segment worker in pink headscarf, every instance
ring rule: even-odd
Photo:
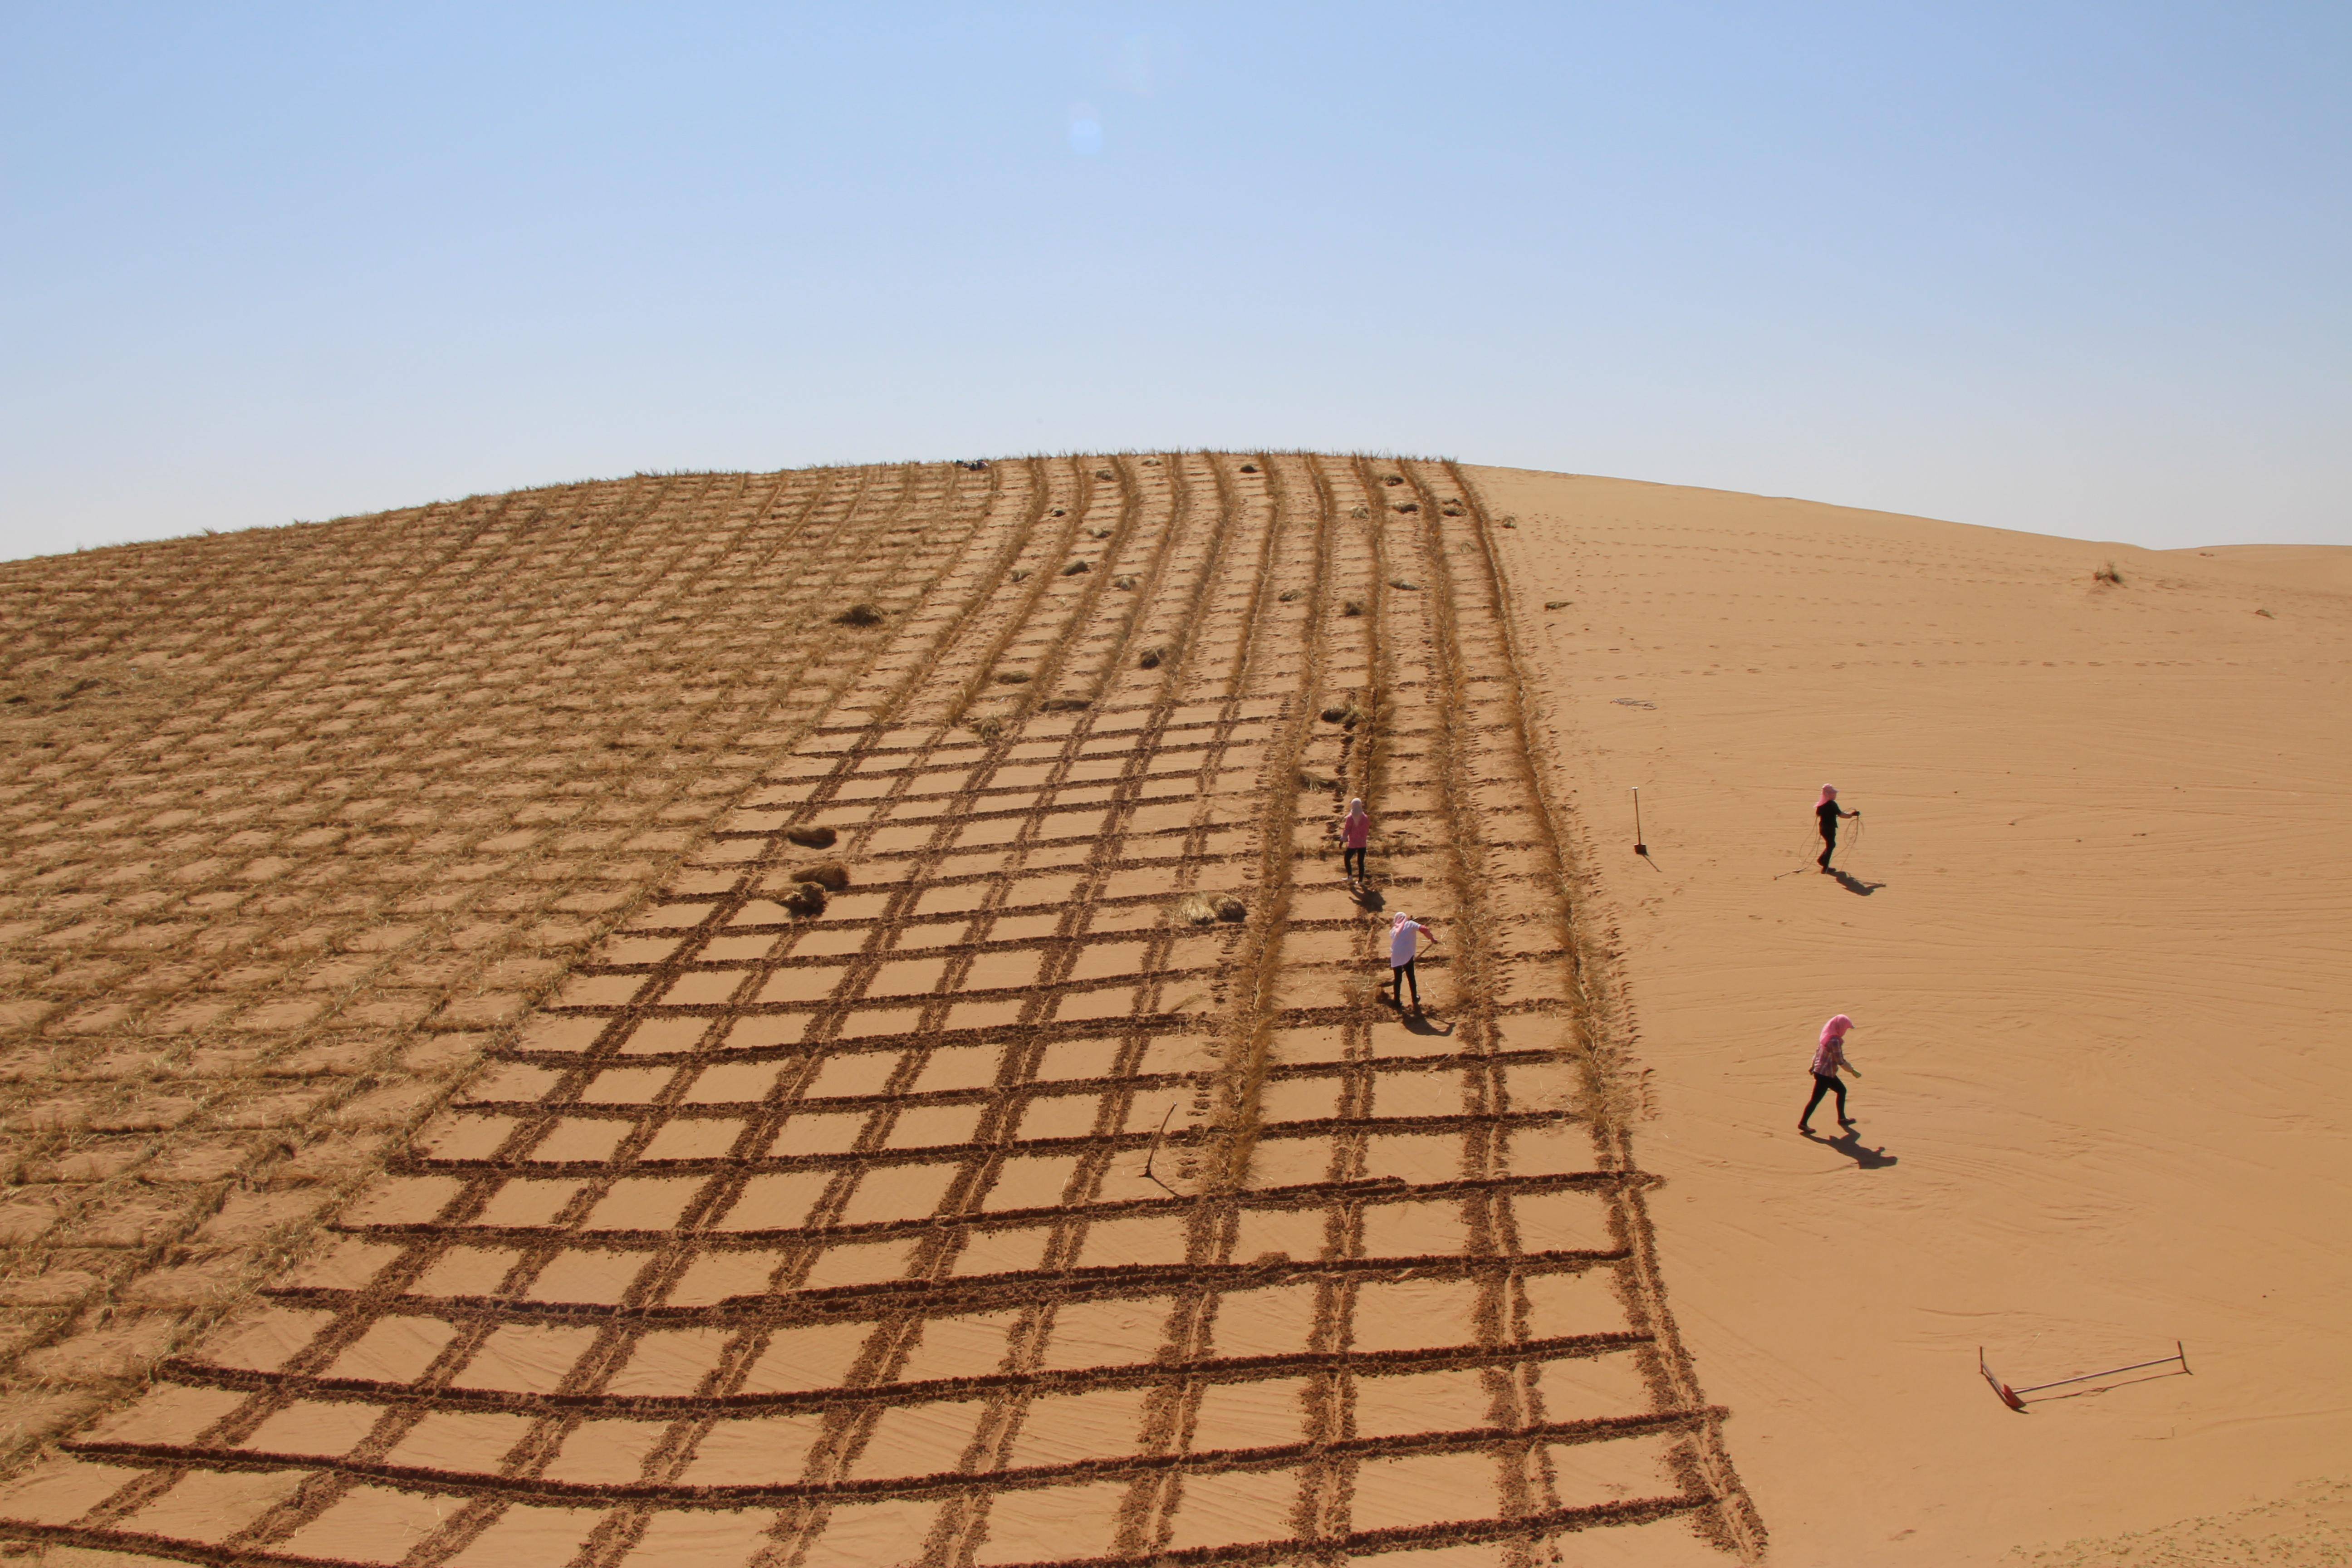
[[[1340,835],[1343,847],[1343,868],[1351,885],[1369,879],[1365,866],[1371,824],[1362,798],[1352,798],[1340,826]]]
[[[1831,873],[1830,859],[1836,847],[1837,825],[1840,817],[1859,817],[1859,810],[1846,811],[1838,805],[1836,787],[1824,784],[1815,808],[1820,832],[1824,847],[1817,863],[1823,873]]]
[[[1425,924],[1416,921],[1408,914],[1399,911],[1392,916],[1391,935],[1392,1004],[1402,1013],[1404,988],[1408,983],[1412,985],[1413,1011],[1418,1015],[1422,1010],[1418,991],[1416,960],[1420,938],[1426,937],[1433,944],[1439,939]]]
[[[1823,1026],[1811,1068],[1815,1086],[1798,1123],[1800,1131],[1811,1136],[1810,1117],[1824,1097],[1834,1094],[1840,1125],[1851,1129],[1855,1123],[1846,1116],[1846,1088],[1837,1075],[1841,1069],[1859,1076],[1859,1069],[1847,1060],[1843,1050],[1843,1038],[1855,1026],[1847,1015],[1840,1014],[1830,1018]]]

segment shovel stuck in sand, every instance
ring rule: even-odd
[[[2026,1413],[2030,1402],[2025,1396],[2047,1390],[2119,1375],[2123,1373],[2178,1363],[2179,1375],[2190,1374],[2181,1342],[2176,1340],[2176,1355],[2058,1380],[2021,1389],[2015,1389],[1999,1380],[1985,1361],[1983,1347],[1979,1346],[1979,1372],[2002,1403],[2013,1411]]]

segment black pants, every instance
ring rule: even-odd
[[[1343,847],[1343,874],[1349,874],[1360,879],[1367,877],[1366,866],[1367,847]],[[1352,864],[1353,869],[1351,873],[1347,871],[1347,868]]]
[[[1414,1008],[1419,1009],[1420,1005],[1415,960],[1392,967],[1392,1000],[1401,1010],[1406,982],[1411,981]]]
[[[1825,824],[1821,828],[1821,836],[1824,844],[1824,847],[1817,862],[1825,871],[1836,847],[1836,831],[1834,827]]]
[[[1826,1095],[1834,1094],[1839,1121],[1843,1123],[1846,1121],[1846,1088],[1835,1074],[1814,1074],[1814,1088],[1801,1117],[1801,1122],[1809,1121],[1811,1114]]]

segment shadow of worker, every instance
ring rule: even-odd
[[[1840,886],[1851,893],[1866,897],[1885,885],[1883,881],[1864,881],[1844,871],[1833,869],[1831,874]]]
[[[1809,1131],[1803,1133],[1808,1140],[1836,1151],[1853,1160],[1860,1169],[1872,1170],[1891,1167],[1898,1163],[1897,1157],[1886,1153],[1883,1147],[1873,1149],[1863,1144],[1856,1131],[1849,1130],[1833,1138],[1827,1138]]]

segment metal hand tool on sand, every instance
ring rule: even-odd
[[[2178,1363],[2180,1375],[2190,1374],[2181,1342],[2176,1340],[2176,1354],[2172,1356],[2058,1380],[2021,1389],[2013,1388],[1998,1379],[1985,1361],[1983,1347],[1979,1346],[1979,1372],[2002,1403],[2013,1411],[2026,1413],[2030,1402],[2025,1396],[2051,1389],[2116,1376],[2124,1373]]]

